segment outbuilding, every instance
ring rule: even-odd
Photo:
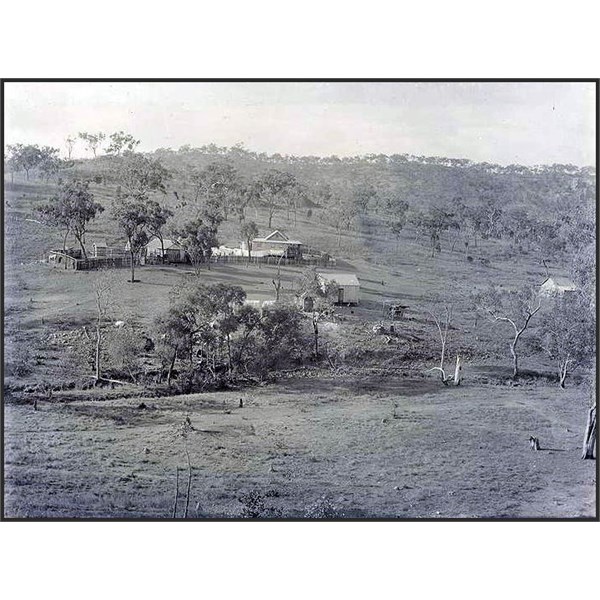
[[[570,293],[576,292],[578,288],[574,282],[566,277],[553,276],[547,278],[541,286],[539,291],[540,295],[551,297],[560,296]]]
[[[360,283],[356,275],[352,273],[328,273],[318,272],[317,275],[322,286],[331,283],[337,284],[338,288],[337,304],[353,304],[355,305],[359,303],[360,287]]]
[[[157,262],[161,261],[162,250],[164,244],[164,251],[163,262],[168,263],[183,263],[187,262],[186,252],[182,246],[177,241],[169,239],[164,239],[162,244],[159,238],[154,238],[145,246],[145,258],[147,262]]]

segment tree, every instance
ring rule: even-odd
[[[135,261],[150,239],[150,228],[155,228],[158,223],[157,219],[156,205],[149,202],[149,195],[153,192],[159,192],[166,193],[166,183],[170,176],[169,171],[157,160],[153,160],[141,155],[132,154],[125,157],[118,174],[119,187],[117,191],[117,197],[113,205],[113,213],[127,238],[131,260],[131,283],[135,282]],[[165,216],[165,212],[161,212],[161,218]]]
[[[353,193],[354,202],[362,214],[366,212],[370,201],[377,195],[377,191],[371,183],[367,182],[364,182],[354,186]]]
[[[476,306],[493,322],[504,322],[510,325],[514,334],[510,343],[510,351],[513,361],[513,377],[517,378],[519,373],[517,347],[519,340],[528,327],[532,318],[538,313],[541,307],[541,301],[538,295],[528,287],[512,290],[491,286],[476,297]]]
[[[298,186],[295,176],[290,173],[275,169],[271,169],[265,172],[254,181],[253,188],[254,195],[258,202],[262,204],[268,212],[268,228],[271,229],[273,217],[278,209],[279,210],[287,195],[291,193]]]
[[[436,370],[440,371],[442,383],[447,386],[449,382],[454,381],[454,385],[460,385],[461,381],[461,363],[460,356],[457,355],[455,369],[453,375],[446,375],[445,364],[445,360],[449,331],[453,328],[452,325],[454,307],[452,303],[447,301],[437,300],[433,306],[427,310],[428,314],[432,317],[438,331],[440,342],[440,361],[439,366],[433,367],[430,371]]]
[[[91,336],[84,326],[84,332],[89,342],[93,343],[93,349],[92,353],[93,357],[94,375],[95,382],[98,383],[102,380],[102,364],[106,349],[105,329],[106,321],[109,320],[110,314],[114,307],[114,297],[113,295],[115,283],[113,277],[109,272],[99,271],[94,274],[92,285],[92,293],[95,310],[95,319],[94,332]]]
[[[207,285],[195,283],[185,285],[177,290],[172,297],[169,309],[161,318],[162,343],[171,348],[171,360],[168,377],[169,383],[174,363],[178,357],[188,359],[188,367],[192,373],[199,370],[207,370],[215,379],[217,371],[221,345],[225,344],[227,352],[227,369],[230,374],[234,366],[234,355],[232,345],[232,336],[240,326],[238,315],[242,308],[246,295],[242,287],[223,284]],[[202,356],[200,364],[194,364],[194,356]]]
[[[86,132],[80,132],[77,136],[81,139],[86,143],[88,150],[92,152],[94,157],[98,156],[97,155],[97,151],[106,137],[104,133],[100,132],[95,134]]]
[[[255,222],[251,221],[247,221],[242,224],[240,232],[242,239],[246,242],[248,249],[248,262],[250,262],[251,258],[252,240],[258,236],[259,232],[258,227]]]
[[[37,167],[47,181],[53,176],[57,175],[65,163],[59,157],[59,149],[46,146],[40,149],[40,158]]]
[[[150,238],[147,229],[149,216],[147,206],[142,200],[120,196],[113,203],[113,214],[122,230],[123,230],[127,239],[131,262],[131,282],[135,283],[135,261],[139,256],[141,251],[147,244]]]
[[[336,189],[332,194],[328,205],[325,209],[325,222],[336,230],[338,247],[341,247],[341,238],[342,232],[350,230],[357,214],[356,207],[345,196],[342,189]]]
[[[337,299],[339,286],[334,282],[325,282],[320,279],[314,268],[309,268],[302,273],[298,281],[298,295],[301,297],[311,296],[313,303],[311,314],[311,322],[313,330],[313,348],[315,359],[319,358],[319,342],[320,338],[319,323],[326,318],[332,316],[334,312],[334,304]]]
[[[65,145],[67,149],[67,156],[68,160],[71,160],[72,153],[75,145],[77,141],[77,138],[74,138],[69,135],[65,140]]]
[[[262,375],[267,371],[279,368],[283,365],[300,359],[303,345],[301,315],[296,307],[282,304],[277,304],[264,311],[260,321],[259,330],[260,335],[259,346],[254,359],[254,363]]]
[[[42,153],[38,145],[30,145],[16,144],[14,145],[8,145],[7,148],[9,154],[9,158],[17,171],[23,169],[26,173],[26,179],[29,180],[29,175],[30,171],[38,166],[43,157]]]
[[[179,242],[186,252],[195,269],[197,275],[199,275],[201,265],[207,263],[210,270],[210,259],[212,255],[212,248],[219,245],[215,229],[206,223],[201,218],[187,223],[173,232]]]
[[[160,240],[161,244],[161,256],[163,263],[165,254],[164,245],[164,228],[167,222],[175,214],[169,209],[162,206],[157,202],[153,200],[149,200],[147,206],[148,215],[147,220],[147,227],[150,235]]]
[[[243,187],[239,175],[231,163],[222,161],[210,163],[200,171],[194,170],[191,175],[191,180],[194,193],[194,201],[197,205],[202,199],[202,206],[201,211],[207,221],[210,214],[218,226],[223,219],[227,220],[230,209],[243,193]]]
[[[431,258],[434,258],[436,252],[441,252],[441,234],[445,231],[458,225],[454,217],[454,213],[449,207],[443,206],[432,206],[425,210],[416,209],[412,212],[410,219],[417,231],[424,232],[429,236],[431,249]]]
[[[401,234],[405,227],[407,222],[407,215],[409,208],[409,204],[405,201],[399,201],[394,204],[393,215],[390,224],[390,229],[396,238],[396,251],[397,251]]]
[[[140,143],[140,141],[135,139],[131,134],[128,134],[123,131],[113,133],[109,136],[110,144],[106,150],[106,154],[118,156],[125,152],[133,152]]]
[[[542,333],[541,347],[556,364],[560,388],[564,388],[567,375],[583,362],[592,358],[594,354],[594,316],[589,304],[582,293],[571,293],[552,300],[548,310],[541,313],[541,321],[540,326]]]
[[[62,230],[64,234],[62,248],[63,254],[66,254],[66,244],[68,236],[71,231],[71,216],[69,206],[58,197],[56,199],[37,208],[36,210],[38,218],[45,224],[49,226],[56,227]],[[64,260],[64,268],[67,269],[67,262]]]
[[[250,305],[244,304],[237,310],[238,329],[241,333],[238,340],[235,362],[237,368],[245,367],[247,371],[245,357],[250,354],[250,350],[255,344],[254,336],[259,330],[262,320],[261,313],[257,309]],[[255,351],[254,356],[258,355]]]
[[[440,362],[439,367],[443,373],[448,336],[453,316],[453,305],[449,303],[444,303],[442,307],[436,307],[426,311],[433,319],[438,331],[441,346],[440,353]]]
[[[170,172],[165,168],[159,160],[155,159],[151,159],[145,156],[137,154],[132,154],[125,157],[121,165],[118,175],[118,181],[121,188],[120,193],[125,196],[145,201],[151,192],[157,192],[166,193],[166,185],[171,176]]]
[[[582,457],[584,459],[594,459],[596,455],[597,439],[597,406],[596,403],[589,409],[586,426],[584,434]]]
[[[85,235],[89,222],[95,218],[104,211],[104,207],[99,203],[94,201],[94,197],[89,188],[89,181],[81,180],[73,180],[60,185],[58,194],[52,198],[50,202],[40,207],[38,212],[44,223],[63,228],[65,233],[63,240],[63,253],[66,253],[66,240],[69,233],[73,233],[81,248],[83,257],[88,258],[84,243]]]
[[[10,172],[11,176],[11,183],[14,183],[14,174],[20,170],[17,160],[14,154],[4,154],[4,166],[5,172]]]

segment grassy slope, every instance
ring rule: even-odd
[[[224,398],[232,407],[237,401],[231,393],[150,401],[157,410],[137,411],[137,401],[118,400],[100,404],[85,400],[43,406],[37,414],[24,405],[7,405],[7,505],[10,515],[167,516],[172,502],[175,466],[184,466],[182,439],[175,435],[183,417],[189,413],[196,428],[215,432],[191,434],[188,442],[196,470],[192,505],[201,504],[200,515],[239,514],[238,494],[245,489],[275,490],[280,496],[271,501],[292,515],[326,493],[351,516],[571,516],[593,514],[593,465],[577,459],[587,397],[577,387],[562,393],[553,387],[504,388],[484,383],[508,372],[507,354],[482,358],[487,349],[504,348],[504,330],[475,324],[468,310],[457,316],[466,341],[451,340],[450,354],[466,343],[477,357],[465,366],[466,382],[460,390],[439,388],[435,379],[377,380],[362,389],[357,381],[292,381],[250,392],[248,409],[226,416],[220,409]],[[310,244],[332,252],[341,259],[340,269],[356,271],[362,283],[361,306],[353,312],[344,309],[342,327],[327,334],[333,342],[345,343],[402,366],[403,341],[391,348],[371,333],[371,325],[380,319],[381,299],[396,299],[410,307],[401,331],[421,338],[428,353],[416,367],[421,371],[435,361],[435,330],[423,307],[427,298],[460,288],[471,289],[490,281],[507,285],[543,280],[543,270],[534,257],[503,258],[507,247],[491,242],[480,247],[481,256],[492,257],[491,266],[466,262],[461,254],[445,251],[432,261],[427,248],[415,242],[410,229],[396,243],[373,214],[360,222],[360,231],[345,235],[339,248],[333,230],[323,225],[317,209],[311,219],[299,214],[297,227],[280,212],[273,224]],[[41,359],[22,383],[57,378],[64,349],[48,340],[49,333],[81,326],[93,316],[90,281],[94,274],[55,271],[38,262],[50,247],[61,246],[60,236],[39,224],[24,220],[52,189],[33,182],[7,194],[6,227],[6,330],[8,359],[15,345],[41,346]],[[125,284],[126,271],[116,271],[114,277],[122,279],[117,317],[133,318],[148,330],[155,315],[167,306],[169,291],[190,269],[149,267],[140,270],[141,284]],[[269,297],[274,269],[239,266],[216,267],[201,276],[205,281],[229,281],[243,285],[251,297]],[[94,225],[87,242],[102,238],[114,243],[120,238],[106,211]],[[528,435],[540,435],[543,446],[557,448],[553,452],[528,453]],[[237,243],[237,224],[226,222],[220,233],[221,243]],[[524,368],[549,368],[537,355],[523,362]],[[98,198],[109,206],[111,190],[97,187]],[[297,271],[288,267],[282,271],[288,289]],[[401,419],[391,419],[392,404],[398,403]],[[248,216],[266,224],[266,214]]]

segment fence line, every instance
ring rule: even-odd
[[[99,257],[79,258],[53,250],[48,261],[55,266],[67,264],[68,269],[83,271],[104,268],[131,268],[131,255]],[[259,266],[263,265],[278,266],[334,266],[336,263],[335,259],[325,258],[313,258],[309,259],[266,256],[267,257],[252,257],[249,262],[248,257],[238,256],[212,256],[210,260],[211,264],[238,264]],[[171,263],[153,262],[148,261],[144,264],[170,264]],[[136,266],[145,266],[141,263],[136,259]]]
[[[218,256],[212,255],[210,261],[211,263],[216,264],[222,263],[227,264],[251,264],[255,265],[264,264],[268,265],[295,266],[301,265],[306,266],[331,266],[335,265],[335,259],[324,258],[313,258],[309,259],[301,258],[290,258],[271,256],[252,256],[250,261],[247,256],[242,256],[230,255],[232,256],[222,255]]]

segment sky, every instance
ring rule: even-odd
[[[251,151],[297,155],[344,156],[372,153],[421,155],[466,158],[479,162],[532,164],[569,163],[582,166],[595,164],[595,87],[593,83],[416,83],[401,82],[356,83],[250,83],[215,82],[211,83],[82,83],[29,83],[5,82],[5,143],[33,143],[58,147],[66,154],[64,139],[81,131],[111,133],[122,129],[141,141],[139,151],[149,151],[161,147],[200,146],[212,143],[225,147],[241,143]],[[74,156],[88,155],[80,142]]]

